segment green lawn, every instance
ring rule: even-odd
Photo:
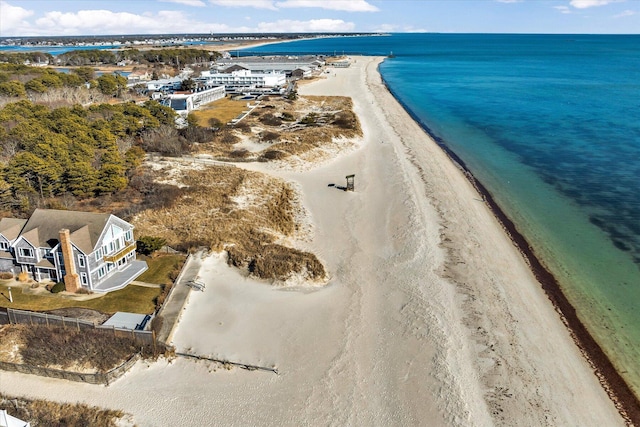
[[[23,292],[22,288],[13,286],[12,289],[13,303],[9,303],[7,284],[0,284],[0,306],[33,311],[46,311],[60,308],[77,307],[87,308],[110,314],[120,311],[144,314],[151,314],[155,308],[155,299],[162,293],[160,288],[130,285],[121,290],[108,293],[89,300],[78,300],[77,297],[45,292],[36,295]]]
[[[148,267],[147,271],[137,278],[137,281],[148,283],[165,285],[169,285],[173,282],[170,277],[172,272],[177,271],[181,268],[186,258],[184,255],[160,255],[152,258],[150,257],[144,259],[147,263]],[[143,259],[141,256],[139,259]]]
[[[154,287],[130,285],[123,289],[105,294],[94,294],[91,299],[85,299],[88,295],[80,295],[54,294],[46,291],[41,286],[35,294],[27,285],[12,286],[13,304],[9,300],[8,286],[12,283],[6,280],[0,280],[0,306],[33,311],[47,311],[60,308],[79,307],[91,309],[110,314],[120,311],[144,314],[150,314],[156,309],[156,300],[162,293],[162,286]],[[146,259],[149,269],[136,280],[142,282],[160,285],[169,285],[173,282],[170,277],[172,273],[176,276],[186,257],[182,255],[163,255]]]

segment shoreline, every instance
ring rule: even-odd
[[[624,421],[527,264],[486,203],[477,203],[478,192],[462,171],[387,90],[377,68],[383,57],[356,57],[352,67],[336,69],[331,75],[300,88],[300,96],[350,96],[364,135],[354,150],[336,151],[330,160],[299,169],[257,162],[241,165],[293,183],[309,224],[309,236],[292,243],[316,254],[330,273],[330,283],[322,288],[277,289],[228,266],[224,254],[213,254],[204,259],[198,273],[206,285],[206,292],[190,292],[171,342],[178,352],[278,369],[279,375],[231,369],[185,359],[140,362],[108,388],[0,371],[0,391],[58,401],[76,401],[129,412],[140,427],[171,424],[280,425],[416,425],[504,426],[517,425],[624,425]],[[354,172],[357,176],[355,192],[342,192],[326,185]]]
[[[532,272],[569,331],[574,341],[587,361],[591,365],[603,388],[616,406],[627,423],[634,425],[640,425],[640,400],[634,393],[600,346],[579,318],[575,309],[566,296],[555,276],[547,269],[536,255],[534,250],[519,230],[517,226],[501,208],[497,203],[487,188],[476,178],[466,164],[446,143],[442,138],[437,135],[425,124],[400,100],[389,86],[378,68],[379,74],[386,89],[416,123],[420,127],[425,131],[450,159],[455,165],[461,169],[470,183],[478,192],[506,233],[528,264]]]

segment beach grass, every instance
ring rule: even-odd
[[[60,403],[36,399],[29,399],[21,397],[0,394],[0,409],[4,409],[11,415],[20,419],[31,422],[32,426],[58,426],[63,425],[69,427],[87,426],[90,425],[96,427],[115,427],[120,424],[117,421],[125,415],[122,411],[105,409],[80,403]]]
[[[204,246],[216,252],[226,250],[230,256],[230,263],[238,267],[261,266],[250,271],[261,278],[284,280],[291,274],[307,274],[314,280],[325,276],[323,264],[312,254],[276,243],[284,237],[296,237],[299,228],[295,218],[303,213],[291,186],[280,179],[257,172],[221,166],[210,166],[200,170],[184,170],[175,179],[184,187],[182,195],[176,198],[172,205],[160,210],[146,210],[136,215],[132,221],[140,234],[162,237],[170,246],[182,249]]]

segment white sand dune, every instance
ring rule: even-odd
[[[280,374],[214,369],[214,364],[178,359],[172,362],[140,363],[110,387],[99,387],[0,371],[1,392],[65,401],[78,401],[131,412],[137,425],[324,426],[454,425],[467,426],[511,425],[526,426],[555,425],[606,426],[625,425],[515,247],[461,172],[395,101],[381,83],[377,68],[380,58],[358,57],[349,69],[337,69],[325,79],[302,87],[301,93],[352,96],[365,133],[362,147],[307,171],[278,170],[262,165],[251,166],[290,180],[302,190],[302,201],[312,217],[313,239],[299,244],[320,255],[332,278],[325,288],[279,289],[243,277],[216,255],[205,260],[200,275],[208,284],[205,292],[193,292],[173,338],[178,350],[269,367],[277,366]],[[344,185],[344,176],[356,174],[356,192],[346,193],[327,186],[330,182]]]

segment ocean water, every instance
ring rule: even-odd
[[[461,158],[477,178],[487,187],[501,207],[527,239],[542,262],[553,272],[581,319],[638,396],[640,392],[640,203],[640,36],[587,35],[393,34],[388,36],[327,38],[263,46],[243,53],[382,55],[395,54],[381,65],[380,71],[391,91],[417,119]]]

